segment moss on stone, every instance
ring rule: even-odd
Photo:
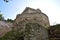
[[[4,35],[6,36],[1,37],[0,40],[23,40],[24,38],[23,32],[15,31],[11,31],[6,34]]]

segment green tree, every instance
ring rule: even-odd
[[[0,14],[0,20],[4,20],[4,18],[2,14]]]
[[[11,19],[7,19],[7,22],[13,22],[13,20]]]
[[[6,3],[10,1],[8,0],[4,0],[5,3],[6,1]]]

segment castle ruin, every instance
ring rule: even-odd
[[[19,32],[22,32],[23,30],[24,34],[24,40],[48,40],[48,33],[46,29],[48,29],[50,25],[49,22],[48,16],[46,14],[42,13],[42,11],[38,9],[34,9],[27,7],[26,8],[22,13],[23,14],[18,14],[14,22],[14,30],[19,30]]]

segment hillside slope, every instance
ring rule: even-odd
[[[60,24],[58,24],[56,25],[50,26],[49,32],[49,36],[50,40],[60,40]]]

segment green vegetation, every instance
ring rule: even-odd
[[[10,22],[12,23],[14,20],[8,18],[6,21],[1,13],[0,15],[0,20]]]
[[[31,25],[32,27],[31,23],[27,23],[29,24],[26,24],[26,30],[25,30],[28,34],[32,33],[29,31],[32,29]]]
[[[13,20],[11,19],[7,19],[7,22],[11,22],[12,24]]]
[[[60,29],[60,24],[55,24],[57,25],[50,26],[50,29],[55,29],[53,30]]]
[[[15,31],[11,31],[6,34],[4,35],[6,36],[1,37],[0,40],[23,40],[24,38],[23,32]]]
[[[60,40],[59,37],[60,39],[60,24],[57,24],[49,27],[51,28],[48,30],[49,35],[49,39],[51,40],[58,40],[59,39]],[[51,39],[51,38],[52,38],[53,39]]]
[[[0,40],[24,40],[24,36],[26,35],[23,34],[26,34],[22,31],[17,30],[13,30],[7,33],[2,37],[1,36]],[[26,24],[27,28],[26,26],[27,29],[25,30],[29,33],[30,33],[31,25],[31,23]],[[33,24],[32,23],[32,25],[33,25]],[[28,26],[29,26],[29,27],[28,28]]]
[[[53,34],[60,33],[59,29],[60,31],[60,24],[55,24],[57,25],[50,26],[50,29],[48,29],[48,33],[51,34],[52,33]]]
[[[2,14],[0,14],[0,20],[4,20],[4,18]]]

